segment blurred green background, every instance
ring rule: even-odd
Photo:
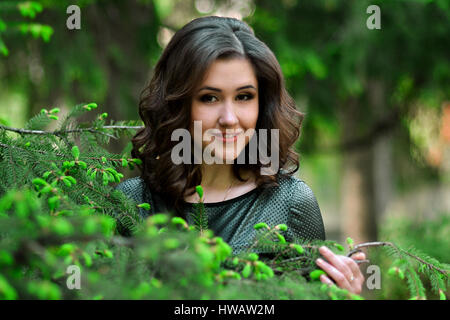
[[[299,109],[306,114],[302,134],[296,146],[302,160],[298,176],[310,185],[321,207],[328,239],[341,241],[350,235],[357,242],[374,240],[396,234],[384,232],[392,218],[403,218],[417,226],[447,216],[450,211],[450,2],[446,0],[377,1],[353,0],[226,0],[74,0],[0,1],[0,124],[21,128],[26,121],[43,108],[61,107],[61,115],[80,102],[96,102],[100,106],[98,112],[107,112],[112,120],[138,120],[139,94],[151,77],[152,69],[174,32],[194,18],[207,15],[232,16],[246,21],[254,30],[256,35],[274,51],[281,65],[289,92],[295,99]],[[81,30],[70,30],[66,27],[67,7],[76,3],[81,9]],[[369,30],[365,22],[372,14],[365,12],[370,4],[380,6],[381,29]],[[447,252],[450,247],[448,218],[438,246]],[[128,141],[124,139],[110,146],[112,152],[121,152]]]

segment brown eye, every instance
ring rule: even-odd
[[[247,93],[245,94],[241,94],[237,96],[237,100],[241,100],[245,101],[253,99],[254,95],[252,94]]]
[[[217,98],[215,96],[207,94],[208,95],[203,95],[200,99],[201,102],[208,103],[212,103],[217,101]]]

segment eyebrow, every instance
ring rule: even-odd
[[[199,92],[203,90],[208,90],[220,92],[222,91],[221,89],[207,86],[203,87],[198,90]],[[236,91],[242,90],[245,89],[252,88],[256,90],[256,88],[252,85],[245,85],[247,86],[243,86],[236,89]]]

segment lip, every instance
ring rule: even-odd
[[[232,134],[232,136],[226,138],[223,136],[227,133],[222,133],[222,135],[214,135],[214,136],[216,139],[225,143],[233,142],[237,141],[238,136],[241,134],[240,132],[238,133]]]
[[[233,136],[235,137],[226,138],[215,136],[215,138],[222,142],[227,143],[236,142],[237,140],[237,135]]]

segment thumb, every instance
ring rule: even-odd
[[[364,260],[366,259],[366,255],[362,252],[360,252],[353,254],[351,257],[352,259],[357,260]]]

